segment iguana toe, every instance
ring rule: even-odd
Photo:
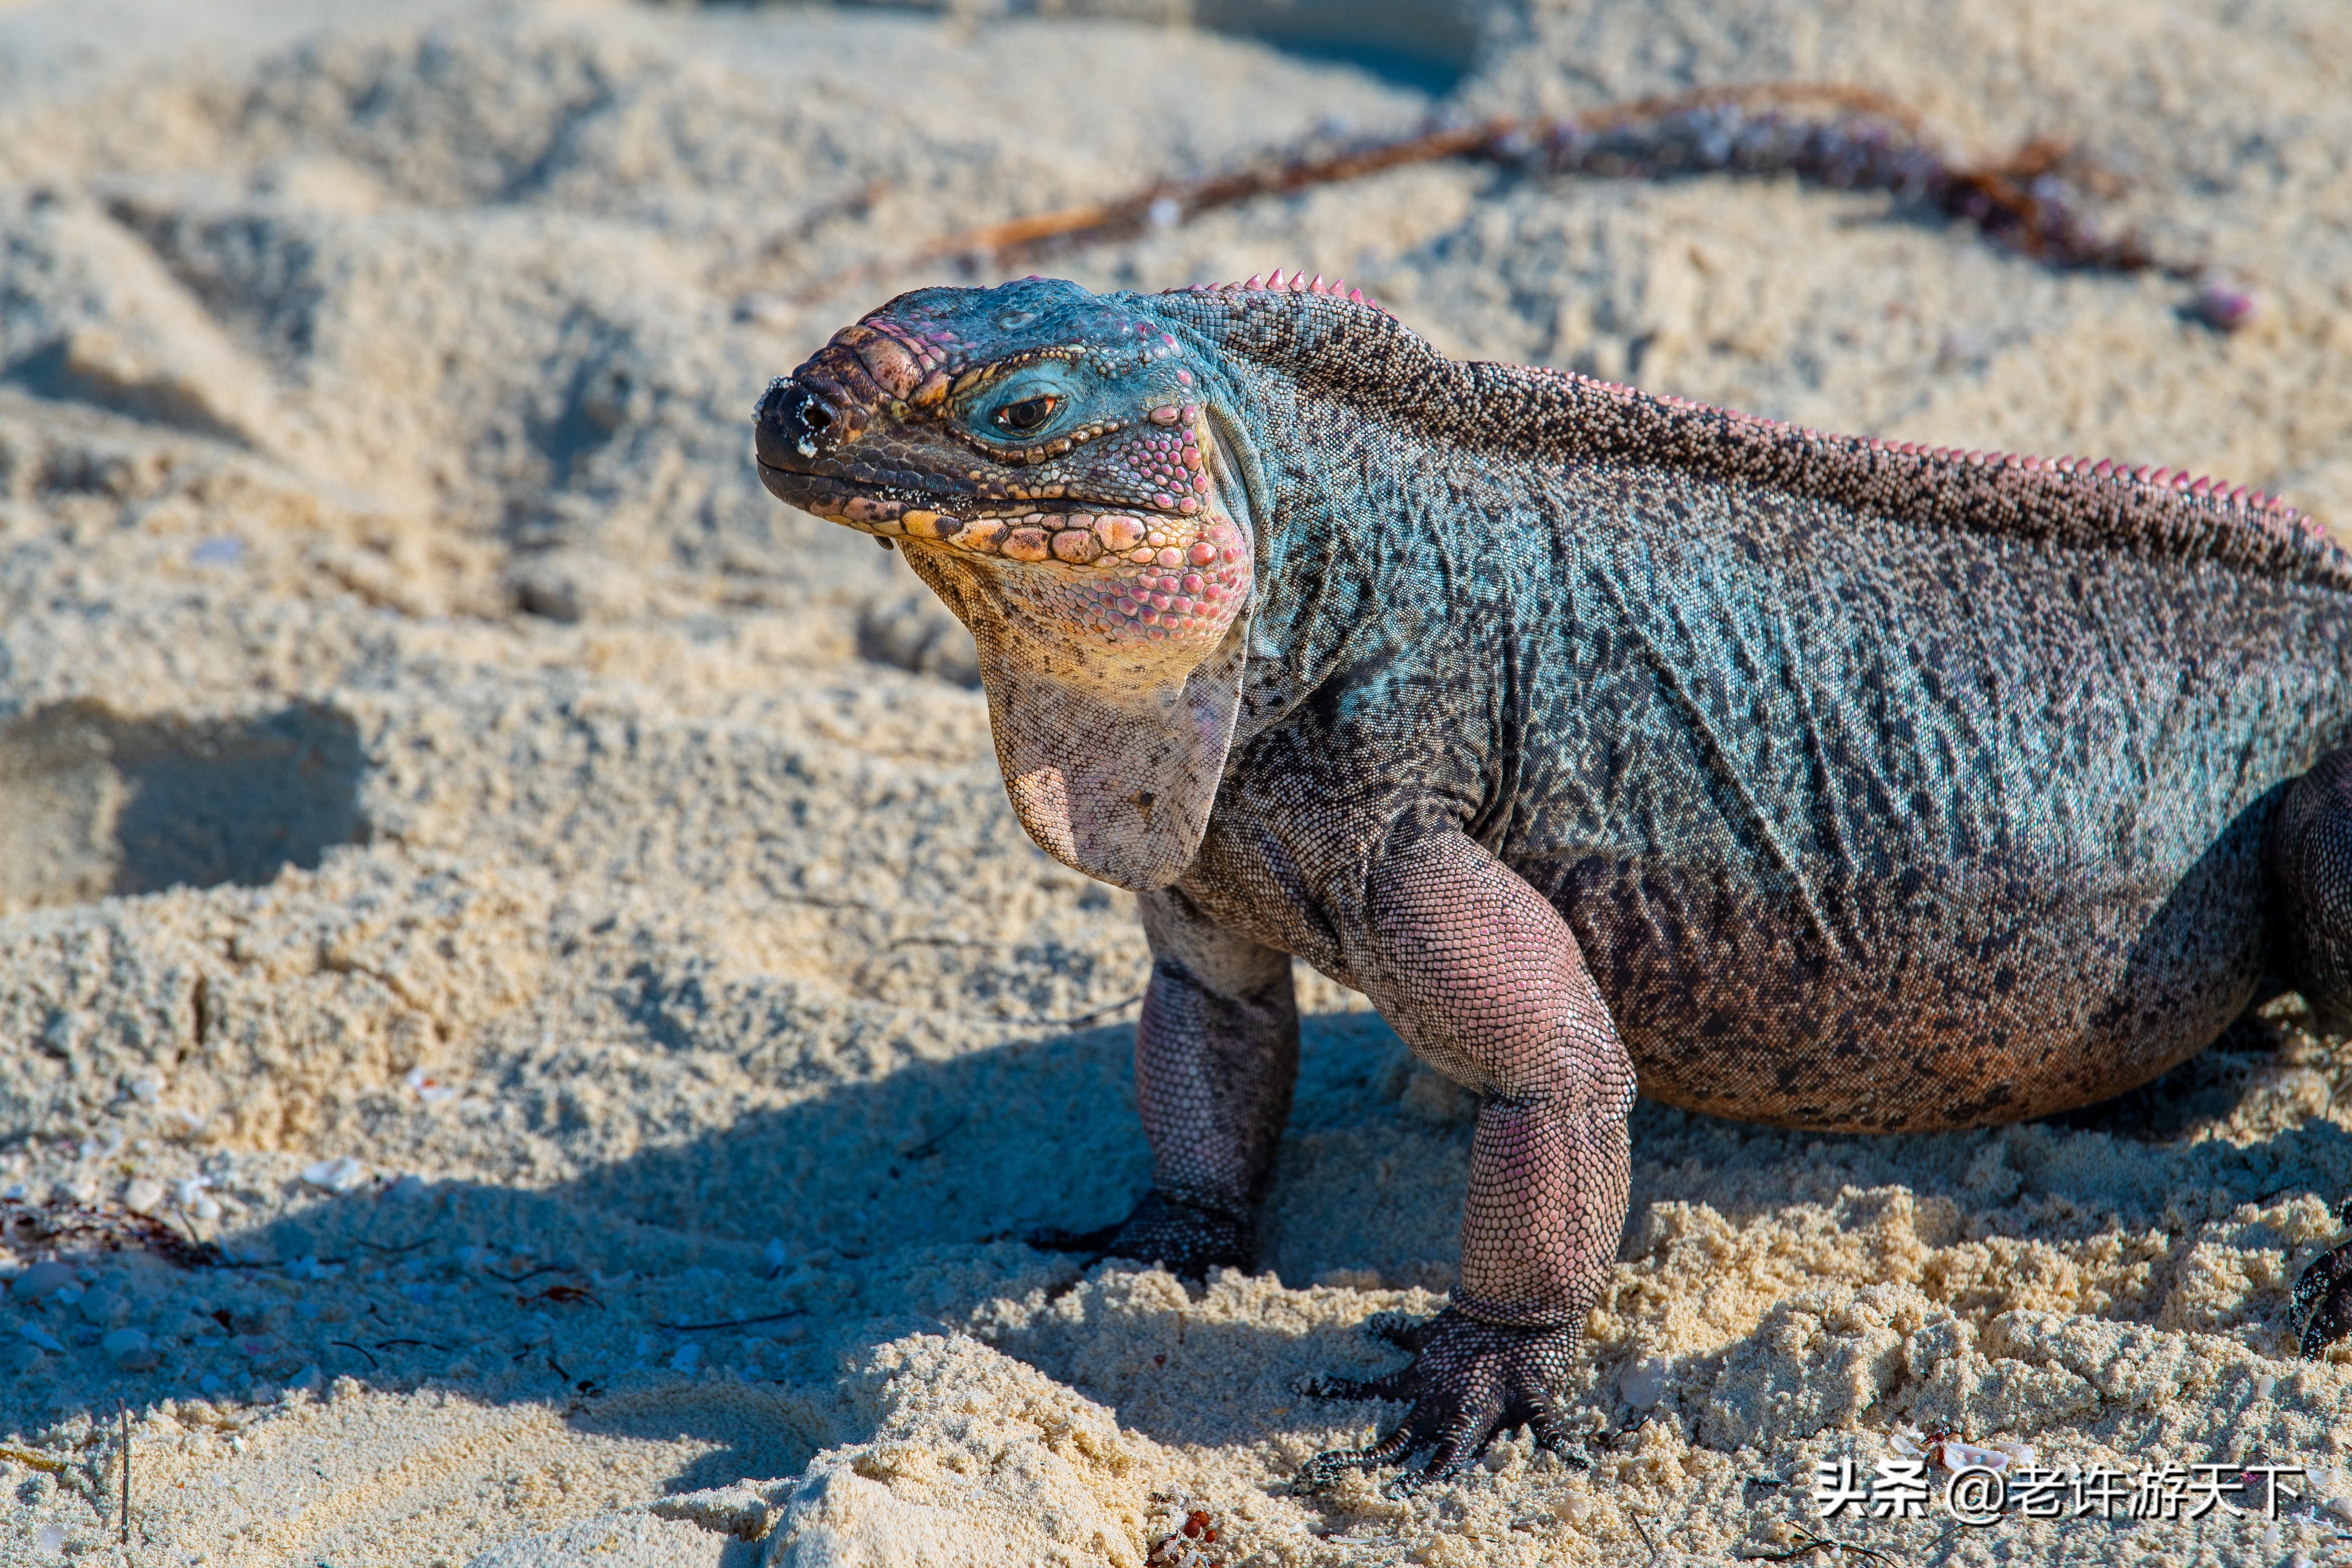
[[[1360,1326],[1364,1333],[1411,1352],[1417,1354],[1441,1321],[1439,1316],[1423,1317],[1399,1311],[1376,1313],[1365,1319]]]
[[[1043,1250],[1090,1254],[1092,1260],[1113,1257],[1160,1265],[1182,1279],[1202,1279],[1213,1267],[1249,1268],[1254,1257],[1254,1240],[1247,1222],[1171,1198],[1156,1190],[1147,1194],[1127,1219],[1087,1233],[1048,1228],[1031,1234],[1028,1244]]]
[[[2347,1241],[2321,1255],[2300,1275],[2291,1295],[2291,1317],[2301,1321],[2300,1352],[2305,1358],[2316,1359],[2327,1347],[2352,1333],[2352,1241]]]
[[[1468,1466],[1496,1431],[1526,1423],[1542,1447],[1561,1449],[1570,1441],[1556,1415],[1554,1390],[1566,1384],[1578,1339],[1574,1329],[1517,1327],[1486,1323],[1452,1308],[1412,1328],[1388,1317],[1367,1323],[1368,1331],[1416,1352],[1412,1364],[1374,1379],[1323,1378],[1302,1382],[1298,1391],[1313,1396],[1346,1400],[1393,1400],[1411,1405],[1400,1426],[1368,1448],[1328,1451],[1308,1461],[1301,1479],[1310,1489],[1328,1485],[1342,1469],[1401,1464],[1425,1451],[1430,1459],[1406,1485],[1445,1479]]]

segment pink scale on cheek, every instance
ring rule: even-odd
[[[1185,594],[1197,595],[1202,592],[1202,580],[1197,573],[1188,573],[1181,578],[1181,586]]]
[[[1192,545],[1187,554],[1191,563],[1196,566],[1206,566],[1216,559],[1217,552],[1215,547],[1205,541],[1198,541]],[[1233,552],[1228,551],[1227,560],[1233,559]]]
[[[1171,547],[1160,549],[1157,554],[1157,563],[1162,567],[1173,568],[1181,564],[1183,558],[1181,552]]]

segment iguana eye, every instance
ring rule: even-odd
[[[1041,395],[1014,403],[996,411],[992,416],[993,423],[1001,429],[1012,434],[1024,435],[1035,431],[1047,424],[1064,399],[1052,395]]]

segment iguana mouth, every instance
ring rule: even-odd
[[[1196,573],[1215,566],[1220,552],[1204,537],[1200,520],[1129,508],[1088,509],[1060,502],[1054,510],[1041,510],[1031,503],[986,501],[973,507],[971,497],[946,498],[786,469],[761,460],[758,468],[764,486],[779,499],[821,517],[879,537],[917,539],[945,544],[971,553],[1033,563],[1053,560],[1076,567],[1107,561]]]
[[[828,520],[895,536],[904,531],[869,526],[885,510],[893,518],[909,507],[943,507],[971,499],[967,495],[947,498],[915,486],[878,480],[873,478],[820,473],[773,463],[763,455],[756,460],[762,485],[781,500]],[[862,503],[854,516],[849,510],[853,503]]]

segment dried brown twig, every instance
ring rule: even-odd
[[[127,1548],[130,1543],[131,1497],[131,1449],[132,1438],[126,1402],[118,1401],[118,1408],[122,1454],[121,1507],[121,1543]]]
[[[1251,168],[1186,181],[1160,181],[1121,198],[1017,218],[945,237],[916,253],[925,260],[983,255],[1001,261],[1045,247],[1128,238],[1261,196],[1286,195],[1415,164],[1465,157],[1540,173],[1652,179],[1695,174],[1785,174],[1838,189],[1883,190],[1970,222],[1987,237],[2054,266],[2133,272],[2158,265],[2135,236],[2102,238],[2084,220],[2064,174],[2068,150],[2053,139],[2033,140],[2005,159],[1983,165],[1957,164],[1940,152],[1918,116],[1893,100],[1864,89],[1822,84],[1777,83],[1706,89],[1631,101],[1562,119],[1500,119],[1358,146],[1324,156],[1273,160]],[[2198,268],[2168,266],[2163,270],[2185,277]]]

